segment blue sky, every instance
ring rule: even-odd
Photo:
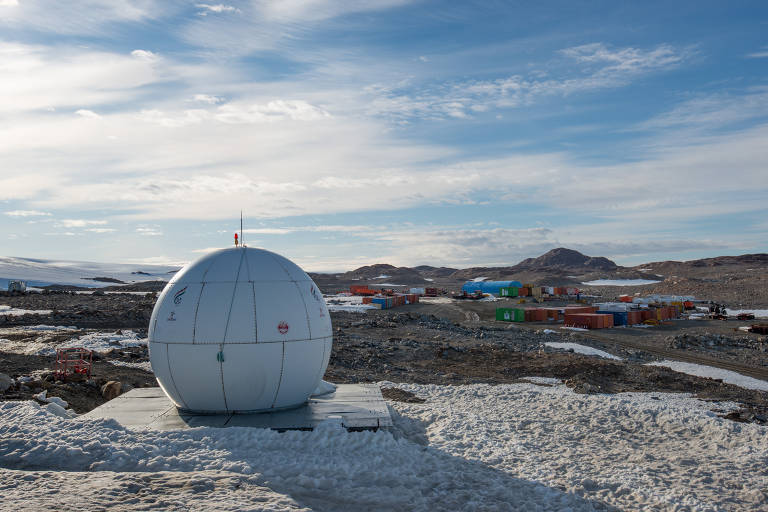
[[[589,2],[456,2],[389,0],[346,2],[299,0],[204,3],[144,0],[136,2],[0,0],[0,255],[117,262],[170,263],[190,261],[210,249],[229,245],[243,209],[246,217],[246,242],[285,254],[309,270],[336,271],[376,262],[404,265],[506,265],[562,245],[624,264],[768,251],[768,6],[763,2]]]

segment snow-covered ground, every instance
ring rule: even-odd
[[[120,366],[133,368],[137,368],[148,372],[153,373],[150,361],[134,362],[129,362],[114,360],[108,362],[116,366]]]
[[[71,327],[33,326],[35,327],[12,328],[7,331],[22,330],[38,330],[42,332],[50,332],[55,331],[62,334],[69,334],[73,337],[65,342],[51,343],[46,337],[38,338],[40,341],[29,341],[23,340],[17,341],[1,338],[4,331],[0,331],[0,351],[31,355],[54,355],[57,348],[82,347],[99,353],[103,353],[115,348],[147,345],[147,339],[139,337],[137,333],[131,330],[126,330],[111,332],[95,332],[76,336],[82,330]]]
[[[572,350],[577,353],[587,355],[592,355],[615,360],[623,360],[621,358],[609,353],[592,347],[570,342],[545,342],[545,345],[554,348],[564,350]]]
[[[614,280],[608,279],[599,279],[591,281],[582,283],[583,285],[598,286],[632,286],[653,284],[662,282],[658,280],[636,279],[618,279]]]
[[[743,313],[750,314],[754,314],[756,318],[768,318],[768,310],[764,309],[726,309],[726,313],[730,316],[735,316]]]
[[[723,380],[723,382],[749,389],[768,391],[768,382],[743,375],[732,371],[714,367],[684,362],[667,360],[648,363],[650,365],[667,367],[677,372],[697,376]]]
[[[364,312],[371,309],[376,309],[376,307],[372,305],[362,303],[362,297],[358,296],[340,295],[324,295],[325,300],[329,311]]]
[[[244,428],[203,428],[165,432],[129,430],[110,420],[64,419],[30,402],[0,402],[0,493],[6,510],[58,509],[75,495],[77,508],[230,510],[322,510],[345,511],[374,510],[518,510],[522,511],[565,510],[764,510],[768,507],[766,465],[768,458],[768,428],[720,419],[710,409],[729,410],[733,405],[705,403],[682,395],[651,394],[581,395],[549,380],[550,386],[531,384],[453,386],[399,385],[428,400],[422,404],[394,403],[394,431],[349,433],[330,422],[311,432],[277,432]]]
[[[19,309],[6,305],[0,305],[0,315],[19,316],[26,314],[36,314],[47,315],[51,313],[51,310],[33,310]]]
[[[10,279],[21,279],[26,281],[29,286],[45,286],[51,284],[64,284],[88,287],[102,287],[112,285],[116,283],[93,281],[87,278],[102,277],[108,277],[118,279],[127,283],[161,279],[169,280],[172,275],[171,271],[178,270],[178,266],[103,263],[74,261],[65,261],[7,257],[0,257],[0,289],[6,289]]]

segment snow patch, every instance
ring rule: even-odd
[[[147,345],[147,339],[139,337],[137,333],[131,330],[124,330],[120,332],[96,332],[83,335],[64,341],[51,343],[45,335],[38,337],[36,341],[13,341],[6,339],[0,339],[0,350],[8,352],[21,354],[50,356],[55,354],[57,349],[61,348],[80,347],[100,353],[105,353],[115,348],[121,348]],[[65,334],[70,333],[74,335],[81,331],[75,327],[34,326],[30,327],[14,328],[13,331],[26,330],[46,332],[55,331],[60,331]]]
[[[363,297],[339,294],[341,295],[326,295],[324,296],[327,307],[329,311],[342,311],[362,313],[372,309],[377,309],[376,307],[370,304],[362,304],[362,298]]]
[[[118,366],[141,369],[148,372],[153,373],[150,361],[132,362],[128,362],[116,360],[110,360],[109,363],[113,365]]]
[[[427,400],[424,404],[391,403],[395,425],[393,432],[352,432],[324,426],[311,432],[278,432],[246,428],[200,428],[164,432],[128,429],[111,420],[63,419],[30,402],[0,402],[0,432],[6,442],[0,443],[0,487],[6,509],[59,509],[63,496],[57,489],[78,493],[78,508],[91,509],[113,507],[131,509],[241,509],[298,510],[297,502],[306,510],[561,510],[584,511],[615,507],[622,510],[717,510],[733,508],[766,509],[764,466],[768,453],[768,429],[757,425],[735,423],[718,417],[711,409],[732,410],[736,404],[703,402],[684,394],[645,393],[577,394],[561,384],[549,387],[528,383],[466,386],[396,385]]]
[[[720,379],[726,383],[749,389],[764,391],[768,391],[768,382],[750,377],[728,370],[709,366],[677,361],[667,360],[649,363],[647,365],[666,367],[678,372],[690,375],[715,379]]]
[[[647,285],[662,282],[658,280],[634,279],[617,279],[613,280],[609,279],[599,279],[591,281],[582,283],[583,285],[596,286],[630,286]]]
[[[609,359],[620,360],[623,359],[607,352],[587,346],[575,343],[567,342],[545,342],[545,345],[554,348],[564,350],[572,350],[577,353],[585,355],[590,355],[597,356]]]
[[[46,315],[50,314],[53,310],[33,310],[19,309],[6,305],[0,305],[0,315],[20,316],[26,314],[31,314]]]
[[[521,379],[529,382],[537,384],[552,385],[557,385],[562,384],[562,380],[557,378],[544,377],[532,376],[526,377],[521,377]]]

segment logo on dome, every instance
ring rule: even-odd
[[[173,300],[174,304],[178,305],[182,302],[182,298],[187,289],[187,286],[186,286],[174,294],[174,296]]]
[[[176,321],[175,312],[176,311],[172,311],[167,319],[167,321]]]
[[[284,335],[285,334],[289,331],[289,325],[286,321],[282,321],[278,324],[277,328],[280,333]]]

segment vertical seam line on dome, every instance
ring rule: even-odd
[[[309,311],[301,289],[298,282],[292,281],[296,288],[299,296],[304,306],[305,314],[305,318],[307,323],[309,338],[313,340],[312,333],[311,324],[309,316]]]
[[[306,302],[303,296],[302,291],[299,287],[298,282],[292,278],[290,274],[283,264],[271,253],[270,254],[273,259],[283,270],[287,275],[290,282],[293,282],[297,290],[298,294],[301,299],[304,306],[305,314],[305,318],[307,323],[309,338],[312,339],[311,324],[309,317],[309,313]]]
[[[170,359],[170,348],[169,344],[166,344],[166,358],[168,367],[169,375],[171,379],[171,382],[176,392],[184,406],[185,410],[189,408],[181,393],[175,383],[171,366]]]
[[[251,293],[253,308],[253,342],[258,343],[257,315],[256,302],[255,287],[250,275],[250,266],[247,254],[247,250],[243,250],[243,255],[245,262],[245,266],[247,274],[247,279],[248,283],[251,288]]]
[[[223,367],[224,360],[223,353],[223,348],[228,332],[231,319],[231,315],[234,302],[236,296],[239,278],[243,262],[243,258],[245,253],[244,250],[241,254],[241,258],[239,264],[233,287],[225,329],[221,343],[218,345],[219,351],[222,356],[218,363],[219,363],[221,387],[224,400],[225,410],[229,410],[227,400],[225,382],[224,384]]]
[[[225,329],[222,340],[223,344],[226,340],[226,338],[228,333],[231,320],[231,315],[236,295],[239,282],[239,278],[242,267],[244,251],[240,259],[238,268],[234,284],[228,312],[227,321],[225,325]]]
[[[199,309],[200,302],[206,283],[202,281],[201,286],[200,293],[197,298],[197,303],[196,301],[193,323],[192,343],[195,344],[196,332],[197,321]]]
[[[277,400],[281,385],[283,376],[285,357],[285,341],[282,344],[282,351],[281,364],[280,377],[278,381],[278,385],[275,394],[271,407],[274,408]]]

